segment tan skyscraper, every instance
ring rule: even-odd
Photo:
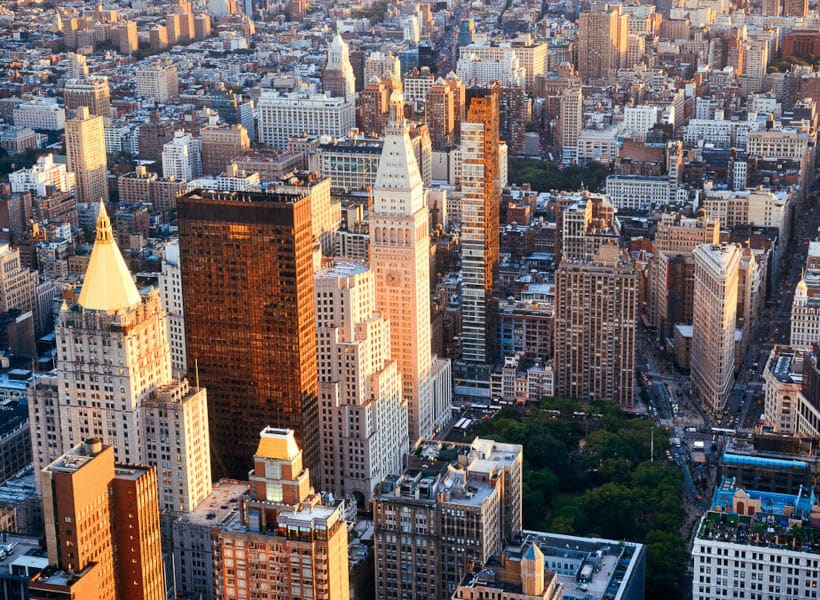
[[[319,385],[319,412],[321,416],[322,487],[340,497],[355,497],[360,509],[365,509],[375,487],[386,475],[401,471],[403,456],[409,447],[407,407],[402,394],[400,373],[390,354],[390,323],[376,312],[375,278],[372,271],[364,264],[339,261],[315,275]]]
[[[714,414],[724,409],[730,396],[733,377],[738,285],[738,272],[741,256],[740,248],[733,244],[707,245],[698,246],[693,252],[695,263],[692,352],[691,357],[691,378],[692,388],[703,408]]]
[[[622,14],[620,5],[596,4],[591,5],[589,11],[585,11],[580,14],[578,24],[578,69],[580,77],[585,84],[603,84],[613,81],[618,69],[626,62],[628,46],[628,29],[629,15]]]
[[[376,279],[376,309],[391,322],[391,357],[397,361],[402,378],[403,396],[408,405],[410,444],[420,437],[431,437],[436,426],[430,385],[431,355],[429,266],[429,219],[422,179],[403,114],[403,98],[400,91],[394,91],[391,98],[391,119],[387,129],[373,192],[373,204],[370,214],[371,263]]]
[[[203,175],[218,175],[225,172],[227,167],[231,160],[240,156],[250,148],[250,140],[246,130],[240,123],[229,127],[207,127],[201,130],[201,147],[202,169]]]
[[[165,595],[155,469],[151,467],[115,466],[113,449],[93,438],[74,447],[42,470],[40,474],[43,497],[45,533],[50,563],[58,571],[39,575],[31,583],[31,598],[64,598],[111,600],[162,600]]]
[[[53,394],[31,394],[30,414],[33,430],[44,431],[50,426],[60,443],[52,444],[36,440],[34,462],[37,468],[54,460],[54,450],[62,452],[91,437],[98,438],[111,447],[118,462],[125,464],[156,464],[160,469],[161,501],[164,508],[190,510],[209,493],[211,479],[205,390],[190,389],[186,380],[173,380],[165,314],[157,291],[153,290],[145,297],[140,295],[114,239],[107,213],[101,203],[96,238],[79,297],[76,302],[64,302],[57,316],[55,331],[58,351],[56,408]]]
[[[561,157],[563,162],[568,163],[576,161],[578,154],[578,141],[583,125],[583,95],[579,81],[577,85],[562,89],[559,99],[558,141],[561,149]],[[578,82],[576,78],[572,80]]]
[[[652,272],[653,279],[649,310],[650,316],[656,325],[667,335],[671,335],[671,327],[679,323],[691,323],[693,310],[694,268],[693,250],[703,244],[719,244],[719,222],[715,219],[709,219],[702,213],[696,218],[688,218],[675,214],[665,214],[658,225],[654,245],[654,266]]]
[[[358,98],[357,121],[359,129],[367,136],[382,136],[389,114],[389,100],[392,90],[392,80],[386,79],[373,79],[365,85]]]
[[[348,578],[348,530],[337,506],[324,505],[311,486],[309,470],[303,467],[302,453],[297,444],[292,430],[267,428],[261,432],[258,447],[253,458],[253,468],[249,474],[251,487],[248,495],[239,499],[238,511],[214,533],[217,598],[227,600],[274,598],[285,600],[310,598],[316,600],[348,600],[350,596]]]
[[[110,119],[110,94],[108,78],[104,76],[95,76],[87,79],[70,79],[65,83],[64,90],[65,110],[74,110],[81,106],[87,106],[91,115],[100,116],[106,119]]]
[[[455,105],[456,101],[454,89],[443,79],[439,77],[427,93],[425,100],[425,121],[429,128],[433,151],[448,151],[456,145],[456,114]]]
[[[614,401],[625,407],[632,407],[634,400],[634,364],[638,285],[638,275],[630,257],[616,245],[607,244],[600,247],[595,258],[590,261],[563,260],[555,275],[555,388],[556,394],[584,400],[599,399]]]
[[[103,117],[91,114],[87,106],[79,106],[76,110],[76,116],[65,121],[65,133],[68,170],[74,173],[76,178],[75,196],[78,203],[95,203],[101,201],[107,202],[109,198],[107,175],[108,177]]]

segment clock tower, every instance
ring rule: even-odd
[[[394,90],[390,99],[390,119],[385,131],[384,143],[373,193],[373,201],[369,217],[370,233],[371,265],[376,277],[376,306],[379,313],[390,320],[392,358],[397,361],[402,380],[402,395],[408,405],[410,446],[414,445],[417,439],[430,437],[434,434],[436,423],[430,380],[432,360],[431,351],[429,250],[429,221],[425,191],[403,113],[403,98],[400,91]]]

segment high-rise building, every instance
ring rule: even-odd
[[[102,201],[107,202],[109,198],[107,162],[104,133],[103,117],[91,115],[88,107],[78,106],[75,117],[65,121],[65,133],[68,170],[74,173],[76,178],[75,196],[78,203],[96,203]]]
[[[107,213],[101,203],[97,225],[97,233],[80,294],[76,301],[64,301],[55,324],[57,351],[57,394],[32,392],[32,427],[41,430],[52,429],[55,442],[35,444],[35,468],[55,459],[54,452],[62,452],[85,439],[96,437],[112,448],[116,458],[126,464],[155,464],[161,469],[160,481],[173,479],[173,496],[160,496],[164,508],[189,510],[211,491],[204,390],[190,390],[187,381],[173,379],[164,312],[157,292],[152,290],[146,297],[141,296],[116,245]],[[146,423],[146,415],[153,415],[150,427]],[[168,434],[172,416],[174,435]],[[179,414],[171,404],[180,403]],[[169,444],[168,439],[181,442]]]
[[[561,149],[562,162],[568,163],[576,161],[578,156],[578,141],[583,125],[583,95],[580,85],[572,86],[562,89],[559,100],[558,143]]]
[[[270,424],[294,429],[303,447],[307,465],[319,467],[315,314],[313,274],[313,241],[308,193],[231,193],[192,191],[178,199],[179,237],[188,373],[198,372],[198,378],[208,390],[209,414],[216,473],[241,479],[249,467],[249,457],[253,455],[256,432]]]
[[[772,427],[774,432],[787,433],[796,433],[798,428],[798,396],[803,390],[804,371],[811,365],[804,366],[805,350],[784,346],[774,346],[770,354],[762,374],[764,382],[764,406],[763,420],[767,425]]]
[[[323,91],[329,92],[332,96],[342,98],[348,101],[354,101],[356,84],[353,69],[349,57],[349,47],[338,31],[328,49],[326,65],[322,73],[322,83]]]
[[[150,99],[156,102],[166,102],[171,98],[177,96],[179,92],[178,73],[176,65],[170,59],[163,59],[154,62],[147,66],[136,69],[136,95],[143,98]]]
[[[387,123],[389,112],[389,100],[392,89],[392,79],[374,79],[365,85],[358,98],[359,106],[357,110],[357,121],[359,129],[367,136],[381,136]]]
[[[164,145],[162,153],[163,174],[164,178],[172,178],[183,181],[190,181],[202,175],[202,147],[201,140],[182,130],[177,130],[174,135],[173,139]]]
[[[607,196],[594,194],[585,191],[578,195],[563,194],[559,201],[561,205],[569,199],[569,203],[560,211],[560,260],[589,261],[594,259],[603,244],[618,245],[620,237],[615,217],[616,210]]]
[[[156,465],[159,490],[159,504],[164,509],[172,511],[190,511],[211,492],[211,478],[208,415],[206,390],[202,388],[191,388],[187,380],[183,379],[159,386],[142,404],[147,463]],[[168,460],[175,456],[185,460]]]
[[[30,586],[30,598],[99,598],[103,600],[126,599],[131,600],[144,599],[161,600],[165,596],[156,477],[154,467],[115,465],[113,449],[96,439],[89,439],[85,443],[75,446],[44,468],[40,474],[43,497],[45,534],[50,564],[55,569],[45,571],[34,578]]]
[[[375,275],[367,266],[357,263],[338,261],[317,274],[315,284],[317,343],[319,380],[319,406],[323,488],[341,497],[355,497],[360,509],[365,509],[376,486],[386,475],[401,471],[403,456],[409,447],[407,405],[402,394],[401,379],[396,363],[390,356],[390,322],[376,312]]]
[[[735,342],[738,284],[738,271],[741,252],[735,244],[712,245],[706,244],[697,247],[693,252],[695,263],[693,317],[693,332],[691,358],[691,379],[693,392],[698,396],[701,406],[714,414],[724,409],[731,392],[735,361]]]
[[[69,79],[64,86],[65,110],[74,110],[80,106],[87,106],[91,115],[100,116],[106,120],[110,119],[110,94],[108,78],[104,76],[96,76],[85,79]]]
[[[429,259],[430,251],[428,213],[422,180],[403,114],[403,99],[400,91],[394,91],[391,97],[391,118],[387,128],[375,182],[370,218],[371,263],[376,279],[376,304],[378,312],[390,321],[391,356],[397,363],[402,379],[403,397],[408,406],[410,443],[421,437],[430,437],[437,426],[430,386],[431,353]]]
[[[408,458],[409,464],[403,474],[392,474],[384,480],[372,501],[374,529],[374,550],[376,570],[376,599],[381,600],[396,598],[423,598],[431,600],[450,600],[472,564],[485,564],[490,557],[499,555],[505,543],[521,531],[522,489],[522,446],[514,444],[503,444],[487,439],[476,438],[471,444],[443,443],[436,441],[419,440],[414,452]]]
[[[201,143],[202,175],[218,175],[225,172],[230,161],[244,154],[250,147],[250,139],[246,130],[241,124],[236,124],[229,127],[206,127],[200,131]]]
[[[167,316],[168,336],[170,348],[172,368],[175,374],[185,374],[187,370],[187,363],[185,343],[184,316],[182,300],[181,272],[179,262],[179,240],[173,240],[165,244],[162,254],[163,261],[160,274],[158,276],[158,285],[162,304]]]
[[[462,259],[462,360],[474,364],[491,364],[495,357],[494,345],[495,325],[493,293],[499,258],[500,199],[501,191],[499,176],[499,103],[500,89],[496,83],[488,87],[468,88],[466,96],[466,118],[461,127],[462,172],[461,229]]]
[[[815,538],[819,533],[813,508],[817,501],[813,486],[799,486],[790,493],[775,493],[743,488],[732,478],[724,478],[719,484],[710,509],[700,520],[693,541],[694,576],[692,594],[693,600],[709,600],[722,597],[735,597],[745,600],[761,598],[812,598],[816,595],[817,579],[814,572],[817,556],[813,546],[805,544],[802,540]],[[776,463],[778,459],[771,461],[755,456],[754,461]]]
[[[808,15],[809,4],[808,0],[783,0],[783,16],[804,17]]]
[[[695,248],[703,244],[719,244],[719,222],[700,213],[696,218],[685,218],[678,214],[664,214],[658,224],[654,244],[654,257],[655,261],[652,271],[653,282],[648,310],[653,321],[667,336],[671,333],[671,327],[679,323],[692,323],[694,283],[694,260],[691,255]]]
[[[287,175],[281,179],[275,179],[267,181],[267,192],[297,195],[308,194],[310,201],[310,214],[314,245],[318,245],[324,256],[333,256],[334,240],[334,234],[338,229],[341,222],[341,203],[331,196],[331,186],[332,182],[330,177],[323,177],[311,172],[298,172]]]
[[[456,114],[455,105],[456,101],[454,89],[443,79],[439,77],[427,93],[425,99],[425,121],[430,131],[431,142],[433,151],[450,151],[456,144]]]
[[[622,13],[621,6],[594,3],[590,6],[590,10],[581,12],[578,21],[578,72],[584,84],[597,83],[606,83],[614,80],[617,70],[625,63],[628,46],[628,28],[629,16]]]
[[[36,290],[39,278],[37,273],[25,268],[21,265],[19,249],[4,243],[0,245],[0,314],[13,309],[18,309],[22,312],[32,311],[37,314],[36,303]]]
[[[53,154],[47,154],[38,157],[36,162],[31,168],[18,170],[9,174],[9,181],[12,193],[31,192],[37,196],[42,197],[47,196],[47,188],[52,187],[55,191],[62,192],[74,191],[75,184],[75,174],[68,172],[65,164],[54,162]],[[3,227],[9,224],[3,223]]]
[[[556,274],[554,373],[556,394],[578,399],[603,399],[617,402],[624,407],[632,407],[634,400],[634,374],[635,336],[637,313],[638,275],[630,257],[616,245],[606,244],[601,246],[593,260],[562,260]]]
[[[500,562],[496,560],[486,565],[475,565],[471,573],[466,576],[454,593],[453,600],[560,600],[563,596],[563,586],[555,572],[545,570],[545,556],[536,543],[528,540],[525,544],[505,547]]]
[[[232,513],[230,519],[222,522],[213,535],[215,547],[213,568],[216,575],[216,598],[264,597],[254,595],[253,590],[269,590],[265,596],[286,600],[309,598],[317,600],[346,600],[350,599],[348,565],[348,530],[337,506],[326,506],[312,488],[309,469],[303,466],[302,454],[296,442],[293,431],[267,427],[259,433],[258,446],[253,456],[253,468],[249,474],[251,491],[238,502],[239,512]]]

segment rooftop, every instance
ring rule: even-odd
[[[587,538],[558,534],[524,530],[521,534],[521,551],[530,540],[535,543],[544,555],[546,571],[554,571],[563,587],[563,595],[564,599],[605,600],[620,600],[625,597],[632,577],[644,555],[644,548],[642,544],[596,538]]]
[[[715,492],[711,510],[702,519],[697,535],[698,539],[789,550],[815,554],[820,554],[820,510],[817,506],[813,489],[800,486],[796,494],[783,494],[748,490],[735,486],[735,478],[725,478]]]
[[[197,505],[190,513],[182,514],[179,518],[189,524],[208,527],[215,527],[229,520],[232,515],[238,512],[238,500],[242,495],[248,493],[249,483],[245,481],[222,479],[215,484],[210,494]]]

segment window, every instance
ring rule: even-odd
[[[282,486],[281,482],[268,482],[266,485],[266,497],[267,501],[272,502],[281,502],[283,497]]]

